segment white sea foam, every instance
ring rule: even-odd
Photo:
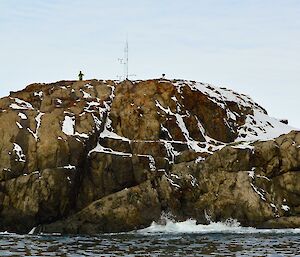
[[[137,233],[146,234],[152,234],[163,233],[167,234],[186,233],[191,234],[189,233],[203,234],[216,233],[239,234],[257,234],[255,233],[264,234],[278,234],[282,233],[293,234],[300,234],[300,228],[292,229],[259,229],[251,227],[242,227],[239,222],[233,219],[230,219],[224,222],[212,222],[208,225],[198,224],[197,225],[196,220],[191,219],[181,222],[176,222],[170,219],[166,219],[164,225],[154,222],[148,227],[144,229],[138,230]]]
[[[35,233],[36,227],[33,227],[29,232],[29,233],[27,234],[32,235]]]

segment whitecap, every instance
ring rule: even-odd
[[[238,221],[233,219],[229,219],[224,222],[212,222],[207,225],[201,224],[197,224],[196,220],[192,219],[189,219],[185,221],[177,222],[171,219],[165,219],[164,225],[154,222],[148,227],[144,229],[138,230],[137,233],[146,234],[152,234],[163,233],[167,234],[186,233],[206,234],[213,233],[239,234],[278,234],[282,233],[293,234],[300,234],[300,228],[290,229],[260,229],[252,227],[242,227]]]

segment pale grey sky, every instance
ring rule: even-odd
[[[137,75],[134,79],[158,78],[164,72],[168,78],[182,78],[211,83],[218,86],[224,86],[249,95],[266,109],[272,117],[288,118],[292,126],[300,128],[299,102],[300,88],[300,0],[294,0],[129,0],[0,0],[0,96],[8,95],[9,91],[22,89],[28,84],[35,82],[50,82],[59,80],[76,79],[79,69],[85,73],[85,78],[115,79],[122,74],[122,67],[116,59],[123,56],[124,42],[128,33],[129,41],[129,72]]]

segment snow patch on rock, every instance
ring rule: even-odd
[[[39,111],[38,112],[38,113],[36,117],[35,118],[36,124],[36,128],[35,132],[33,131],[29,128],[26,129],[32,134],[32,135],[35,139],[37,142],[39,138],[38,136],[39,130],[39,129],[41,125],[41,121],[42,117],[45,113],[43,113]]]
[[[26,115],[25,114],[20,112],[19,114],[18,112],[18,116],[23,120],[24,120],[28,119]]]
[[[88,98],[92,98],[92,96],[88,93],[81,89],[80,88],[80,92],[83,94],[83,98],[88,99]]]
[[[26,162],[26,158],[25,154],[24,154],[22,149],[21,146],[16,143],[13,143],[14,148],[13,149],[13,150],[17,157],[15,160],[15,161],[22,162]]]
[[[36,96],[38,96],[41,100],[43,97],[43,91],[38,91],[40,92],[34,92],[33,95]]]
[[[10,98],[15,101],[15,103],[10,104],[10,108],[14,109],[15,110],[32,110],[34,109],[32,105],[29,103],[25,101],[18,98]]]
[[[281,209],[287,212],[288,211],[290,210],[290,207],[287,205],[281,205]]]
[[[67,116],[67,114],[64,118],[64,120],[62,126],[62,130],[66,135],[73,136],[75,131],[74,127],[75,125],[75,117]]]
[[[255,141],[259,140],[261,141],[265,141],[276,138],[283,134],[286,134],[290,132],[296,128],[294,128],[289,126],[283,123],[276,119],[269,116],[263,112],[257,109],[253,109],[253,115],[249,114],[246,118],[245,124],[238,129],[238,136],[235,142],[244,141]]]

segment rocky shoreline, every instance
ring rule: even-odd
[[[206,224],[212,221],[223,221],[229,218],[237,219],[242,225],[266,228],[288,228],[300,227],[299,177],[300,165],[300,132],[268,116],[266,111],[246,96],[227,89],[192,81],[179,80],[113,81],[92,80],[88,81],[62,81],[50,84],[33,84],[0,100],[0,160],[0,230],[27,234],[35,226],[37,232],[94,234],[104,232],[128,231],[149,226],[152,221],[158,221],[163,213],[171,213],[176,220],[196,219],[200,223]]]

